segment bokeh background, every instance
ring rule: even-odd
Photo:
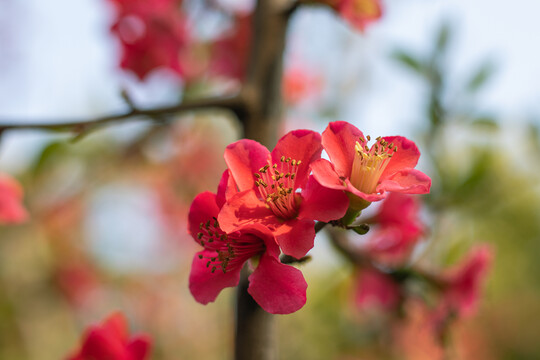
[[[401,134],[415,140],[423,154],[419,168],[433,178],[432,194],[424,197],[423,217],[430,229],[412,261],[428,268],[440,269],[455,263],[477,242],[488,242],[495,250],[495,260],[483,290],[477,314],[454,323],[447,347],[448,359],[540,359],[540,261],[540,205],[539,178],[540,52],[534,40],[540,29],[537,19],[540,5],[531,1],[385,0],[385,16],[362,34],[352,29],[328,9],[302,8],[293,16],[288,35],[284,77],[285,119],[282,131],[301,127],[322,131],[330,120],[347,120],[372,136]],[[192,257],[197,247],[185,230],[190,201],[199,191],[214,190],[225,165],[222,156],[225,145],[239,138],[239,127],[232,116],[217,111],[169,117],[159,124],[140,121],[111,125],[74,140],[72,135],[29,131],[4,131],[0,145],[0,170],[14,175],[23,185],[31,220],[24,225],[0,227],[0,359],[61,359],[76,348],[83,328],[119,308],[128,315],[133,329],[150,333],[155,341],[152,359],[228,359],[232,355],[234,290],[225,290],[214,304],[203,306],[193,300],[186,285]],[[172,104],[181,99],[230,94],[239,84],[230,78],[201,76],[189,82],[164,69],[151,74],[143,82],[118,68],[120,45],[109,29],[115,12],[107,0],[7,0],[0,2],[0,123],[84,119],[129,109],[120,94],[125,90],[138,107]],[[278,317],[281,359],[437,359],[441,351],[424,324],[421,313],[411,305],[409,321],[396,326],[387,314],[357,308],[351,298],[352,270],[321,236],[317,239],[312,261],[301,266],[309,285],[307,306],[295,314]],[[232,19],[190,7],[195,35],[202,40],[213,39],[234,26]],[[220,3],[248,8],[253,4],[230,1]]]

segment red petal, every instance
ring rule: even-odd
[[[197,234],[200,230],[199,226],[201,223],[206,222],[217,216],[220,210],[216,203],[216,195],[212,193],[207,191],[200,194],[195,198],[191,205],[188,217],[189,227],[189,231],[191,235],[195,239],[197,239]]]
[[[313,175],[318,182],[323,186],[327,188],[339,190],[344,190],[348,187],[344,184],[344,180],[340,179],[340,175],[335,171],[333,164],[328,161],[324,159],[319,159],[311,164],[311,168],[313,172]]]
[[[383,139],[389,143],[392,143],[397,148],[397,152],[394,153],[387,166],[381,176],[381,180],[405,168],[414,168],[417,164],[418,160],[420,156],[420,152],[414,142],[411,141],[404,137],[399,136],[383,137]]]
[[[284,253],[299,259],[305,255],[314,245],[315,232],[314,227],[314,220],[294,219],[281,224],[276,223],[273,229],[276,240]]]
[[[363,307],[377,305],[387,309],[394,307],[398,304],[400,297],[400,290],[398,285],[387,275],[375,269],[364,269],[359,275],[355,292],[355,300],[358,306]]]
[[[300,207],[300,212],[298,218],[322,221],[326,222],[342,218],[345,214],[349,205],[349,201],[347,196],[342,190],[335,190],[324,187],[317,182],[313,176],[309,178],[306,188],[302,192],[303,200]]]
[[[263,223],[261,224],[273,223],[275,216],[271,210],[266,207],[264,202],[259,199],[254,190],[247,190],[236,194],[224,205],[219,214],[218,219],[220,226],[225,232],[229,233],[234,231],[241,227],[251,223]]]
[[[220,292],[227,287],[233,287],[237,285],[239,281],[241,267],[229,270],[225,273],[219,268],[212,273],[211,268],[206,266],[208,261],[207,257],[200,259],[198,255],[203,255],[204,257],[216,256],[215,252],[208,251],[204,250],[196,254],[193,260],[189,280],[189,288],[196,301],[202,304],[206,304],[214,301]]]
[[[101,328],[91,328],[85,340],[80,353],[83,359],[115,359],[128,360],[124,342],[105,329]]]
[[[259,143],[253,140],[243,139],[227,146],[224,157],[228,167],[240,191],[248,190],[255,187],[254,180],[254,173],[258,172],[260,168],[266,165],[268,159],[269,153],[268,149]]]
[[[127,322],[125,316],[120,312],[115,312],[108,317],[105,321],[102,326],[104,330],[110,332],[111,336],[120,339],[125,342],[128,338],[128,331]]]
[[[7,175],[0,174],[0,223],[4,224],[7,223],[19,223],[24,221],[28,218],[28,214],[22,204],[23,190],[19,183]]]
[[[128,345],[128,351],[130,356],[130,360],[144,360],[149,356],[151,344],[151,339],[147,336],[142,335],[133,339]]]
[[[257,303],[266,311],[273,314],[288,314],[296,311],[303,307],[306,301],[306,294],[307,284],[301,272],[297,269],[291,266],[280,263],[278,259],[265,253],[261,258],[258,266],[249,278],[250,283],[248,291]]]
[[[383,191],[399,192],[409,194],[424,194],[429,193],[431,185],[431,179],[426,175],[420,171],[415,169],[403,169],[384,179],[377,187],[377,192]]]
[[[218,188],[216,196],[216,203],[220,209],[228,199],[238,192],[236,184],[230,173],[228,169],[223,172]]]
[[[281,157],[289,158],[302,162],[298,169],[295,179],[295,189],[301,188],[306,184],[310,170],[309,164],[318,159],[319,159],[322,151],[321,137],[318,133],[308,130],[296,130],[288,133],[281,138],[272,152],[272,162],[275,164],[279,164]]]
[[[331,122],[322,135],[322,144],[330,159],[334,166],[335,170],[340,176],[349,177],[352,169],[352,165],[355,154],[355,145],[359,138],[364,138],[363,133],[353,125],[343,121]]]

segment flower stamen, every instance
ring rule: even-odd
[[[289,157],[281,156],[279,164],[272,164],[269,158],[268,164],[261,168],[258,173],[254,174],[256,180],[255,183],[259,190],[260,195],[263,199],[268,207],[272,210],[275,215],[283,219],[290,219],[296,217],[298,212],[295,194],[295,180],[298,169],[302,162],[292,159]],[[271,172],[267,170],[271,168]]]
[[[261,254],[265,251],[265,246],[262,240],[252,235],[242,235],[238,232],[227,234],[222,231],[217,220],[217,218],[213,217],[213,222],[209,221],[200,224],[201,231],[197,234],[197,238],[202,246],[207,250],[215,252],[215,255],[209,256],[199,255],[199,259],[207,259],[206,267],[213,273],[218,269],[222,270],[224,274],[229,270],[242,266],[251,257]]]
[[[360,191],[366,194],[370,194],[375,192],[380,178],[394,153],[397,152],[397,147],[378,136],[374,145],[370,149],[367,145],[367,141],[372,140],[368,134],[367,139],[359,138],[355,145],[355,156],[353,163],[350,179],[352,185]]]

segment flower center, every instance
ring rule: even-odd
[[[353,186],[360,191],[366,194],[374,193],[380,177],[387,166],[391,158],[398,149],[391,143],[389,143],[380,137],[378,137],[375,144],[369,148],[365,139],[361,138],[356,142],[355,149],[355,153],[350,180]],[[369,134],[366,141],[370,140]]]
[[[269,158],[268,164],[261,168],[258,173],[253,174],[256,179],[255,183],[259,190],[260,194],[268,206],[276,216],[285,219],[295,218],[298,213],[297,205],[295,195],[295,180],[298,169],[302,162],[294,160],[289,157],[282,156],[280,160],[279,164],[272,164]]]
[[[199,227],[201,231],[197,234],[197,238],[202,246],[207,250],[214,251],[216,256],[207,256],[199,255],[200,259],[207,259],[206,266],[214,273],[219,267],[224,273],[230,270],[240,267],[250,258],[264,252],[265,248],[264,242],[259,238],[253,235],[247,234],[242,235],[239,231],[227,235],[220,227],[215,216],[213,219],[206,222],[202,222]]]

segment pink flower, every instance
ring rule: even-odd
[[[189,282],[190,290],[195,299],[202,304],[213,302],[223,288],[236,286],[239,282],[240,272],[246,261],[252,259],[251,265],[255,268],[249,279],[248,292],[265,311],[275,314],[287,314],[297,311],[305,304],[307,283],[298,269],[281,263],[279,259],[280,251],[273,234],[264,226],[253,223],[235,227],[228,227],[229,231],[225,232],[218,221],[218,214],[225,201],[236,191],[236,187],[226,170],[216,195],[207,191],[198,195],[192,203],[189,215],[189,230],[194,239],[205,248],[194,256]]]
[[[309,70],[302,64],[298,64],[286,69],[283,77],[282,90],[284,100],[287,104],[294,105],[312,97],[320,91],[321,87],[321,79],[313,72]]]
[[[352,26],[360,31],[364,31],[368,25],[377,20],[382,16],[382,10],[380,0],[342,0],[337,3],[336,7],[341,17],[342,17]]]
[[[322,136],[322,143],[331,161],[320,159],[311,164],[314,176],[321,185],[328,188],[347,191],[350,201],[350,207],[354,210],[362,210],[372,202],[381,200],[386,197],[386,191],[412,194],[422,194],[430,192],[431,180],[428,176],[414,168],[418,161],[420,154],[419,150],[413,142],[401,136],[379,137],[370,148],[367,144],[371,137],[364,137],[363,133],[354,126],[346,122],[338,121],[329,124]]]
[[[143,360],[148,358],[151,342],[148,336],[144,335],[137,336],[130,339],[125,318],[123,314],[118,312],[110,315],[102,324],[92,326],[87,329],[82,341],[81,349],[74,355],[68,358],[70,360]]]
[[[173,0],[110,0],[117,7],[117,17],[111,29],[119,37],[122,47],[121,67],[132,71],[142,80],[153,70],[159,67],[166,67],[182,76],[185,71],[179,58],[187,43],[187,33],[186,20],[180,10],[181,1]]]
[[[28,214],[22,204],[23,190],[19,183],[7,175],[0,174],[0,224],[15,223],[20,223],[24,221],[28,218]]]
[[[319,134],[308,130],[296,130],[287,134],[280,139],[272,152],[257,142],[250,140],[240,140],[228,146],[225,152],[225,159],[233,177],[238,185],[240,192],[227,201],[218,218],[224,230],[228,232],[236,227],[251,223],[258,223],[270,228],[283,252],[296,258],[301,258],[313,247],[315,234],[314,220],[327,221],[338,219],[345,214],[347,207],[347,196],[342,192],[322,187],[313,177],[309,177],[310,163],[319,158],[322,150]]]
[[[391,193],[383,202],[378,212],[375,216],[378,226],[371,234],[368,247],[370,252],[377,256],[381,256],[389,260],[400,261],[409,254],[412,248],[424,232],[424,227],[419,218],[420,206],[416,199],[409,195],[398,193]]]
[[[493,251],[489,246],[483,245],[472,249],[468,255],[462,262],[446,272],[443,276],[444,282],[448,285],[443,294],[443,305],[463,316],[472,315],[475,311],[479,296],[481,286],[493,259]]]
[[[399,285],[388,275],[374,268],[366,268],[358,271],[360,272],[357,276],[355,292],[355,301],[358,306],[363,308],[373,306],[379,306],[385,309],[390,309],[395,307],[399,303],[401,295]]]

